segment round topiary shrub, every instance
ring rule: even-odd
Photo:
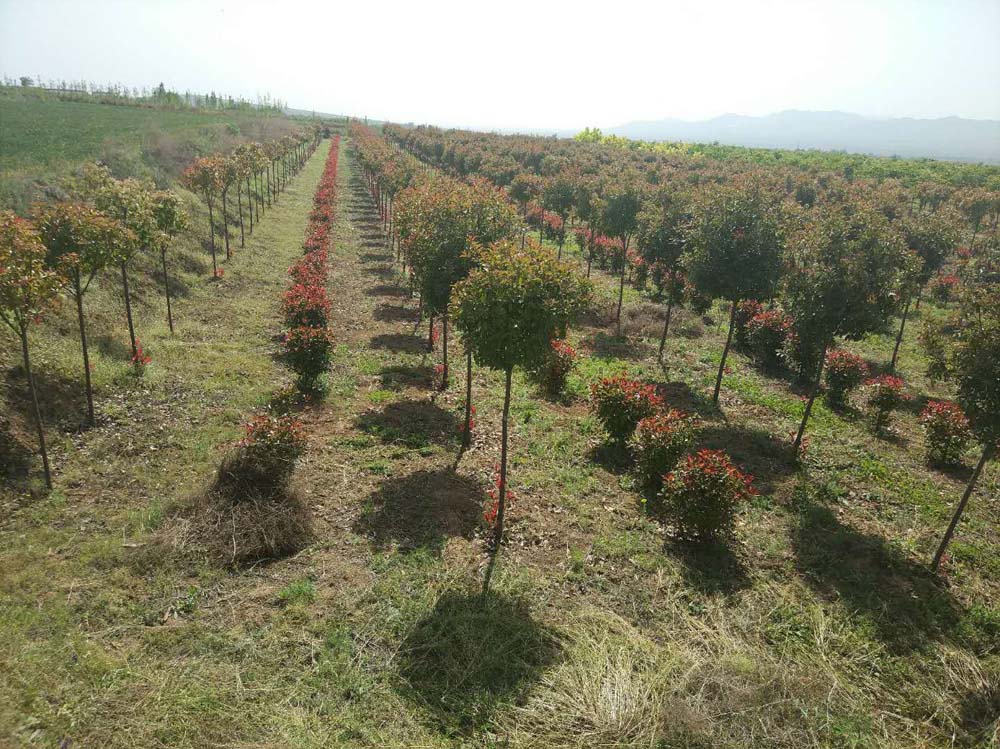
[[[927,459],[929,463],[940,465],[955,465],[960,463],[964,452],[973,436],[968,418],[958,404],[948,401],[930,401],[921,413],[919,419],[925,434],[927,445]]]
[[[763,307],[759,301],[748,299],[739,302],[736,307],[736,311],[733,321],[734,338],[738,346],[742,347],[746,347],[748,343],[747,339],[748,325],[752,319],[763,311]]]
[[[330,308],[330,302],[324,286],[316,283],[296,283],[284,293],[282,301],[282,310],[285,316],[286,322],[292,328],[303,326],[323,327],[327,324]]]
[[[865,385],[867,409],[874,420],[875,432],[879,433],[888,425],[892,412],[899,408],[908,398],[904,391],[905,385],[901,378],[889,374],[867,380]]]
[[[312,390],[316,388],[319,377],[327,371],[331,359],[332,341],[329,329],[322,327],[299,326],[289,330],[284,338],[285,360],[298,377],[299,389]]]
[[[654,492],[659,491],[664,475],[673,470],[681,456],[692,446],[696,425],[695,419],[678,410],[671,409],[662,413],[642,419],[638,424],[630,441],[630,447],[636,463],[636,471],[644,487]]]
[[[776,367],[780,362],[780,358],[792,329],[792,320],[781,310],[763,310],[756,314],[745,324],[745,341],[754,358],[762,365],[766,367]]]
[[[842,406],[846,403],[848,394],[853,390],[860,386],[867,376],[869,371],[867,363],[859,356],[844,350],[838,349],[832,351],[827,354],[824,372],[825,381],[827,389],[827,399],[832,405]]]
[[[732,536],[739,505],[757,494],[752,485],[752,476],[743,473],[735,466],[724,451],[703,449],[685,457],[677,468],[663,477],[663,485],[653,509],[654,514],[664,521],[673,524],[679,537],[690,540],[703,541],[719,540]]]
[[[932,296],[938,303],[943,305],[952,301],[955,296],[959,283],[959,279],[956,275],[946,274],[937,277],[930,282],[930,291]]]
[[[556,398],[562,395],[565,388],[567,378],[573,367],[577,358],[577,352],[569,343],[562,339],[554,339],[551,343],[551,350],[538,374],[542,388],[549,397]]]
[[[243,495],[258,498],[271,495],[284,490],[296,462],[306,450],[306,439],[301,423],[292,416],[286,415],[259,414],[244,425],[245,436],[236,443],[235,450],[224,460],[217,479],[216,488],[224,490],[227,497],[237,500]]]
[[[641,420],[658,412],[663,407],[663,401],[656,393],[654,386],[632,379],[623,375],[603,379],[591,386],[591,408],[603,425],[611,440],[619,446],[624,446]]]

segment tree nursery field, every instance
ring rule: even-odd
[[[0,544],[0,746],[23,747],[498,747],[825,748],[1000,747],[1000,197],[997,168],[731,148],[657,147],[596,135],[559,139],[285,116],[251,108],[203,112],[130,102],[64,101],[0,92]]]

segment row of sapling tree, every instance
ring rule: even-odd
[[[129,268],[140,252],[155,251],[160,257],[169,331],[175,332],[167,254],[174,239],[187,227],[188,219],[181,198],[171,191],[157,189],[151,182],[132,178],[116,180],[105,166],[88,164],[67,187],[72,199],[33,206],[30,220],[4,214],[4,253],[12,258],[1,265],[0,282],[6,286],[0,314],[20,338],[26,376],[31,394],[46,484],[51,488],[51,475],[29,356],[28,323],[40,318],[64,293],[74,301],[81,348],[84,391],[88,425],[96,424],[91,361],[88,344],[85,298],[95,279],[103,270],[114,267],[120,275],[132,363],[139,374],[151,360],[136,331],[129,280]],[[283,185],[292,172],[302,165],[316,143],[309,135],[284,139],[276,161],[267,161],[268,174],[273,169],[277,185]],[[185,183],[200,186],[202,194],[215,195],[212,186],[206,191],[203,184],[206,173],[222,187],[224,169],[221,162],[208,169],[202,159],[185,174]],[[38,247],[42,247],[42,266],[38,265]],[[229,161],[239,161],[239,153]]]
[[[221,230],[227,259],[231,259],[230,228],[230,199],[235,190],[238,221],[240,229],[240,247],[245,246],[244,204],[251,235],[266,206],[270,207],[287,185],[289,179],[303,166],[318,144],[320,131],[314,128],[262,144],[252,142],[238,145],[230,155],[214,154],[197,159],[185,169],[181,177],[182,183],[205,200],[209,215],[209,235],[214,278],[221,275],[217,259],[215,212],[217,206],[221,208],[222,216]]]

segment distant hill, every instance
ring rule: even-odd
[[[790,149],[815,149],[912,158],[929,158],[971,162],[1000,163],[1000,121],[963,119],[958,117],[931,119],[900,118],[876,119],[838,111],[822,112],[792,110],[760,117],[727,114],[708,120],[691,122],[675,119],[631,122],[604,130],[605,133],[636,139],[656,141],[713,142],[742,146]]]

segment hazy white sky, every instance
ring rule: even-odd
[[[500,128],[570,128],[667,117],[698,119],[729,112],[757,115],[788,109],[841,110],[873,116],[1000,118],[1000,0],[706,0],[647,2],[528,1],[358,0],[317,2],[240,0],[0,0],[0,73],[140,85],[163,83],[178,90],[215,91],[248,96],[267,92],[299,108],[404,121]]]

